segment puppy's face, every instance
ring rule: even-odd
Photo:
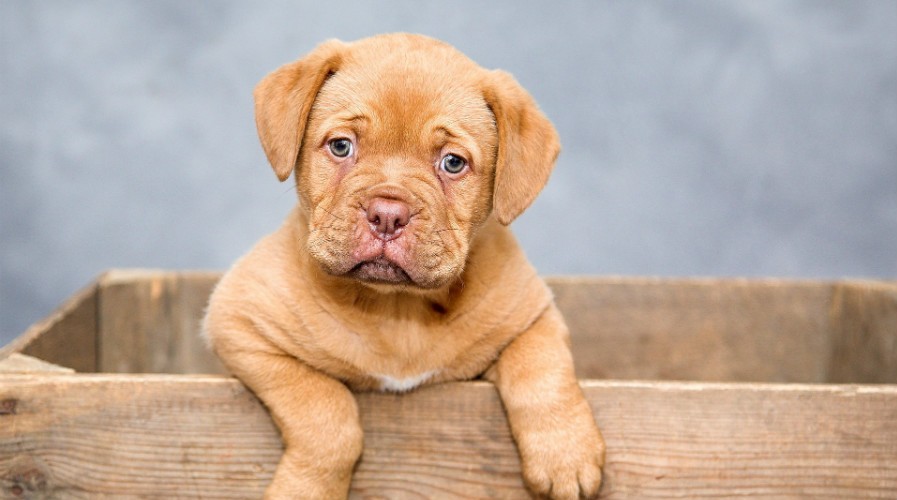
[[[497,127],[476,83],[481,70],[462,58],[445,58],[436,64],[426,57],[433,51],[377,53],[373,51],[359,51],[325,82],[314,103],[303,142],[298,181],[299,191],[310,218],[308,249],[328,272],[374,283],[411,284],[426,288],[439,287],[459,274],[464,265],[471,236],[490,213],[497,140]]]
[[[307,250],[329,274],[353,278],[375,286],[438,288],[450,282],[463,271],[472,237],[494,210],[501,222],[508,223],[530,203],[546,180],[558,151],[556,133],[525,92],[508,75],[485,71],[453,48],[431,39],[409,35],[387,35],[349,44],[330,41],[302,60],[270,74],[256,89],[257,117],[262,144],[281,180],[296,166],[297,191],[308,221]]]

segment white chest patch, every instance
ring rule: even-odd
[[[431,370],[412,377],[401,378],[397,378],[385,375],[373,375],[381,382],[381,391],[402,392],[406,392],[422,384],[434,376],[439,371]]]

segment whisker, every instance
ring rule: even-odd
[[[338,216],[331,211],[324,207],[317,207],[324,211],[328,214],[332,216],[334,218],[341,221],[345,222],[346,221],[342,218]]]
[[[281,196],[291,192],[295,192],[296,191],[296,187],[295,183],[291,183],[281,194]]]

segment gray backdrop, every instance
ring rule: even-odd
[[[447,40],[486,67],[509,69],[530,91],[559,129],[565,147],[552,180],[534,207],[513,225],[531,259],[543,274],[754,276],[829,278],[852,276],[897,278],[897,1],[725,1],[381,2],[44,2],[0,1],[0,342],[10,339],[104,269],[114,267],[225,268],[260,237],[276,228],[295,200],[288,184],[278,184],[258,145],[252,114],[251,89],[264,74],[331,37],[351,40],[381,32],[415,31]]]

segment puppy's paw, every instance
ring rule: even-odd
[[[605,448],[604,442],[594,422],[588,422],[592,425],[571,425],[561,429],[544,430],[521,436],[519,445],[522,462],[524,480],[529,488],[540,498],[549,498],[555,500],[577,499],[584,498],[589,499],[597,497],[601,483]]]

